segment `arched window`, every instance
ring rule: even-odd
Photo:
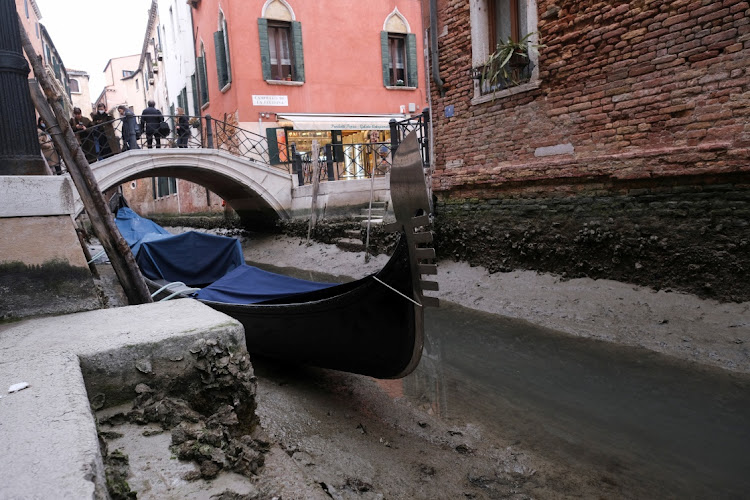
[[[409,23],[396,7],[393,12],[386,18],[381,35],[381,59],[383,82],[386,87],[403,87],[416,88],[418,84],[416,39],[416,35],[410,32]]]
[[[69,85],[71,93],[77,93],[75,94],[81,93],[79,81],[76,79],[69,79]]]
[[[264,81],[288,81],[305,82],[303,53],[301,23],[296,21],[294,13],[290,5],[284,0],[267,0],[262,11],[262,17],[258,19],[261,59]]]
[[[223,89],[226,86],[232,81],[231,73],[230,56],[228,37],[227,23],[223,12],[220,9],[219,14],[218,31],[214,33],[214,40],[219,88]]]

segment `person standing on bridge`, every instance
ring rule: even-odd
[[[157,109],[155,107],[155,102],[152,100],[148,100],[148,107],[142,111],[141,122],[141,129],[145,132],[146,136],[147,148],[151,149],[154,138],[156,139],[156,148],[161,148],[161,135],[159,131],[160,125],[164,120],[162,113]]]
[[[91,114],[93,127],[93,135],[97,149],[98,159],[103,159],[113,155],[117,147],[113,125],[114,118],[111,114],[107,113],[105,104],[102,102],[97,104],[97,112]]]
[[[190,136],[190,127],[188,119],[185,115],[184,108],[178,107],[176,111],[178,116],[177,121],[176,127],[176,131],[178,138],[178,148],[188,148],[188,140]]]
[[[137,136],[137,122],[135,116],[131,110],[124,105],[119,105],[118,108],[119,113],[122,117],[122,126],[123,152],[132,149],[139,149],[136,136]]]

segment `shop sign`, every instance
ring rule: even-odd
[[[284,95],[252,95],[253,106],[288,106],[288,96]]]

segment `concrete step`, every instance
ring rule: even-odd
[[[345,231],[345,234],[351,239],[361,240],[361,230],[359,229],[349,229]]]
[[[346,238],[340,238],[336,243],[337,247],[341,248],[343,250],[356,252],[360,251],[364,251],[365,247],[364,243],[360,239]]]
[[[377,208],[373,207],[371,211],[372,215],[384,215],[385,213],[385,208]],[[368,209],[364,208],[366,209],[361,209],[360,214],[366,216],[367,212],[368,214]]]
[[[383,219],[381,218],[374,218],[370,220],[370,225],[373,226],[378,225],[382,225],[383,223]],[[360,221],[361,226],[363,227],[367,227],[368,222],[366,218],[365,219]]]
[[[366,221],[368,218],[368,216],[365,212],[365,214],[356,215],[354,216],[355,220],[362,220]],[[373,213],[369,218],[374,219],[380,219],[382,220],[385,215],[386,214],[379,214]]]

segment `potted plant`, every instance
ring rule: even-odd
[[[486,86],[491,90],[518,85],[524,80],[523,74],[529,63],[529,55],[532,51],[536,52],[545,45],[530,41],[535,32],[531,32],[516,42],[510,39],[497,45],[495,52],[490,55],[482,68],[476,68],[482,88]]]
[[[404,86],[405,84],[404,80],[400,79],[399,79],[397,80],[396,81],[396,86]]]

